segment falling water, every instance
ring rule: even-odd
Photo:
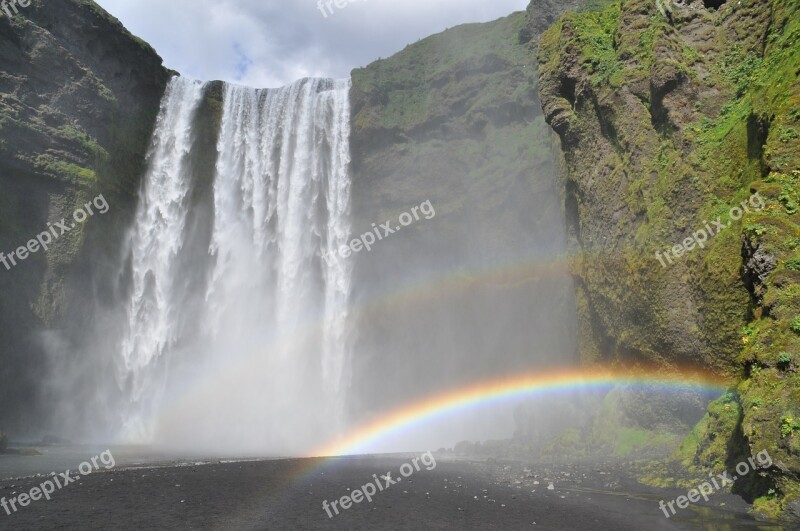
[[[142,440],[197,449],[220,448],[236,451],[296,453],[338,430],[350,369],[347,307],[352,265],[333,251],[347,242],[350,233],[349,134],[349,81],[306,79],[281,89],[259,90],[225,84],[214,175],[208,206],[197,200],[196,127],[206,86],[177,77],[167,90],[156,128],[130,246],[132,277],[126,332],[121,343],[118,379],[128,400],[123,431],[128,440]],[[202,225],[204,208],[210,221],[207,238],[193,224]]]
[[[149,416],[163,389],[163,359],[175,341],[174,315],[180,310],[173,306],[173,288],[179,273],[174,270],[175,257],[180,247],[188,209],[187,196],[191,176],[187,170],[191,146],[191,126],[203,93],[203,87],[200,83],[177,77],[169,86],[163,100],[153,136],[143,196],[139,205],[131,238],[132,286],[128,306],[129,326],[122,344],[118,378],[125,382],[131,403],[141,407],[136,416],[125,419],[125,429],[130,434],[145,435],[144,417]]]

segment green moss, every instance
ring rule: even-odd
[[[592,12],[604,11],[609,5],[616,2],[616,0],[587,0],[579,6],[577,12],[581,13]]]
[[[628,456],[637,451],[645,449],[652,450],[650,449],[666,446],[673,446],[679,440],[678,435],[670,433],[653,432],[652,430],[648,430],[632,428],[623,428],[616,434],[613,454],[618,457]]]
[[[784,509],[798,490],[793,477],[800,477],[798,434],[781,437],[779,418],[796,413],[800,398],[792,354],[800,350],[800,257],[800,85],[796,81],[800,66],[800,3],[759,0],[745,6],[729,2],[717,13],[682,13],[670,21],[656,13],[651,1],[621,0],[594,12],[567,15],[542,37],[540,51],[542,101],[551,110],[567,151],[568,181],[575,198],[579,245],[591,258],[575,259],[572,269],[578,282],[582,358],[594,361],[635,361],[699,363],[742,379],[733,398],[713,402],[706,417],[683,443],[674,461],[690,474],[732,465],[763,448],[781,459],[787,473],[772,472],[747,486],[748,495]],[[654,252],[666,250],[718,217],[725,229],[668,268],[654,267]],[[729,212],[757,191],[764,202],[750,207],[741,220],[732,219]],[[686,37],[689,24],[699,24],[710,30],[702,43]],[[678,477],[674,469],[653,472],[654,481]],[[748,264],[757,262],[766,270],[748,271]],[[764,480],[775,487],[768,495]],[[685,326],[677,320],[678,314],[687,319]],[[663,102],[661,91],[673,100]]]
[[[518,13],[488,24],[466,24],[418,41],[388,59],[376,61],[365,68],[353,70],[352,77],[354,92],[353,99],[357,102],[368,94],[372,100],[365,106],[357,105],[354,121],[358,128],[398,128],[409,131],[449,111],[460,102],[448,99],[456,95],[463,75],[481,72],[480,97],[472,106],[478,109],[491,102],[519,101],[529,98],[535,85],[535,63],[527,54],[527,47],[519,44],[519,34],[526,25],[525,13]],[[524,88],[517,84],[504,82],[505,78],[493,74],[510,67],[526,68],[529,82]],[[430,83],[438,88],[437,98],[432,99]],[[462,109],[467,115],[473,109]]]
[[[45,175],[49,175],[60,179],[64,179],[79,184],[86,184],[94,182],[97,176],[93,169],[83,167],[59,158],[58,152],[49,152],[38,155],[34,162],[35,169]]]
[[[108,158],[108,152],[99,145],[95,140],[91,138],[83,131],[73,126],[66,125],[57,129],[55,132],[58,136],[64,139],[78,143],[86,152],[97,158]]]
[[[800,133],[798,133],[797,129],[790,127],[781,130],[779,140],[784,143],[787,143],[793,140],[800,138]]]
[[[582,429],[578,428],[569,428],[563,432],[544,447],[541,451],[541,455],[546,458],[557,459],[562,459],[566,456],[577,459],[584,458],[591,454],[585,439],[586,435]]]
[[[557,457],[568,460],[586,457],[649,458],[657,455],[666,456],[676,450],[685,433],[680,428],[670,429],[668,423],[655,422],[655,418],[649,418],[659,413],[651,408],[652,404],[641,403],[630,390],[621,387],[613,390],[605,395],[597,411],[592,412],[591,421],[582,428],[574,428],[567,430],[550,442],[543,452],[544,458]],[[647,427],[643,426],[642,421],[651,426]]]
[[[728,82],[733,85],[735,97],[740,98],[744,96],[759,73],[763,65],[763,59],[753,52],[744,52],[742,46],[737,43],[724,57],[717,69],[718,73]]]
[[[581,60],[587,71],[593,75],[593,79],[596,84],[611,82],[612,86],[619,86],[624,77],[624,65],[618,58],[614,38],[619,26],[620,11],[618,2],[610,3],[597,3],[593,9],[573,14],[567,14],[560,23],[569,26],[572,31],[572,36],[570,44],[581,50]]]
[[[782,438],[787,438],[793,436],[794,433],[800,431],[800,422],[791,416],[783,416],[780,420],[780,434]]]

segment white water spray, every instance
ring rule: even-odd
[[[224,449],[237,452],[299,453],[337,432],[341,421],[345,391],[349,383],[350,351],[347,310],[352,264],[332,251],[347,243],[350,232],[349,129],[349,81],[306,79],[281,89],[261,90],[225,85],[210,209],[209,238],[202,242],[186,219],[192,209],[205,208],[192,202],[196,169],[193,165],[194,125],[205,87],[178,77],[172,82],[162,104],[130,245],[133,276],[126,331],[118,364],[119,378],[128,400],[124,421],[126,438],[194,449]],[[205,258],[190,264],[191,275],[186,270],[185,254],[202,244]],[[192,291],[201,288],[189,278],[201,278],[202,296],[192,299]]]

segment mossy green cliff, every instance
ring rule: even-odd
[[[661,14],[652,0],[610,0],[594,10],[568,14],[543,36],[539,53],[540,93],[547,120],[559,135],[565,156],[566,214],[573,252],[571,268],[577,284],[581,357],[586,364],[651,364],[700,367],[730,377],[736,388],[711,405],[707,415],[675,458],[694,471],[728,467],[763,450],[769,451],[775,465],[740,489],[766,512],[799,516],[797,476],[800,472],[800,388],[796,371],[800,358],[800,273],[797,268],[800,198],[800,3],[796,0],[748,0],[724,2],[716,9],[692,0]],[[718,218],[724,229],[713,228],[707,242],[662,265],[658,257]],[[735,209],[745,201],[748,207],[739,221]]]

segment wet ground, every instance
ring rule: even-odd
[[[585,529],[589,530],[730,529],[782,529],[750,518],[747,505],[738,497],[718,492],[706,503],[694,504],[667,519],[659,506],[659,500],[673,500],[686,491],[652,489],[636,484],[621,469],[609,466],[543,465],[436,457],[436,466],[418,454],[399,456],[370,456],[330,459],[289,459],[264,461],[182,460],[137,459],[134,454],[116,450],[114,469],[96,471],[55,490],[50,500],[31,501],[10,514],[0,508],[0,529],[158,529]],[[0,498],[13,499],[48,480],[49,474],[41,471],[42,476],[14,477],[0,481]],[[56,451],[37,465],[60,473],[97,453],[88,452],[84,457],[74,449],[67,458]],[[20,458],[9,459],[0,456],[0,477],[8,477],[12,462],[21,471]],[[71,478],[80,474],[71,468]],[[28,460],[28,468],[38,462]]]

